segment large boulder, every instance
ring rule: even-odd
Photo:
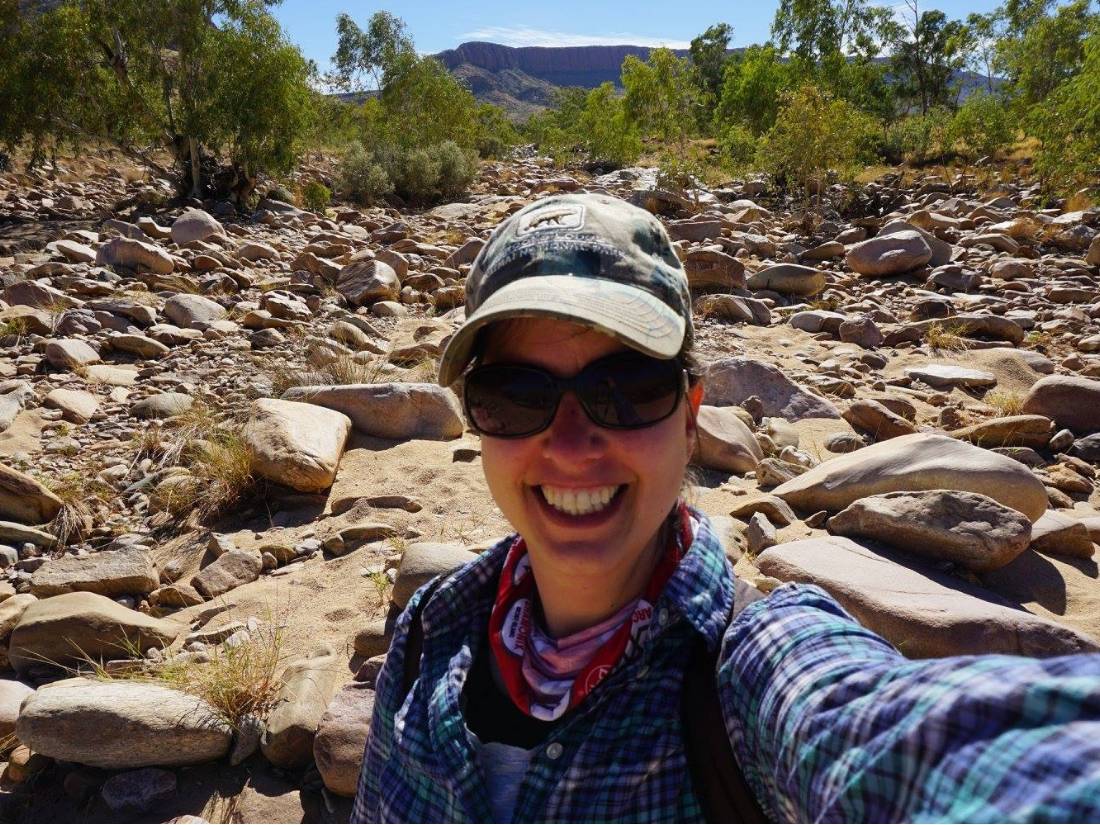
[[[1095,550],[1094,539],[1085,521],[1055,510],[1048,510],[1034,525],[1032,531],[1032,548],[1042,553],[1088,559],[1093,557]]]
[[[145,550],[135,548],[122,550],[104,551],[82,556],[68,555],[48,560],[31,575],[31,593],[41,599],[69,592],[89,592],[111,597],[125,595],[146,595],[159,586],[158,574]]]
[[[698,439],[694,461],[702,467],[740,474],[754,471],[763,457],[763,453],[752,431],[731,409],[704,405],[699,410],[697,421]]]
[[[691,250],[684,257],[683,264],[691,289],[709,289],[725,292],[745,285],[744,264],[738,259],[716,247],[705,247]]]
[[[14,733],[16,722],[18,718],[21,705],[26,698],[34,693],[34,688],[18,681],[7,679],[0,679],[0,743]],[[0,754],[4,747],[0,744]]]
[[[1046,416],[1062,427],[1068,428],[1078,435],[1085,435],[1100,432],[1100,381],[1077,376],[1053,375],[1041,379],[1032,386],[1023,402],[1023,412]]]
[[[161,685],[139,681],[72,678],[44,685],[26,700],[16,726],[16,736],[35,752],[64,761],[113,770],[158,766],[194,765],[218,760],[227,754],[232,738],[232,730],[215,709],[200,698]]]
[[[262,397],[253,402],[251,416],[244,429],[243,436],[250,453],[252,470],[258,475],[303,492],[319,492],[331,487],[352,425],[350,418],[343,413],[316,405]]]
[[[985,572],[1005,566],[1028,548],[1031,537],[1031,523],[1023,514],[980,494],[953,490],[926,490],[922,491],[902,491],[871,496],[857,500],[828,521],[827,530],[836,535],[874,539],[922,557],[953,562],[976,572]]]
[[[86,657],[103,660],[122,658],[131,650],[144,652],[153,647],[162,647],[175,641],[184,630],[184,626],[175,621],[155,618],[123,606],[105,596],[88,592],[71,592],[36,601],[27,607],[13,630],[9,644],[9,658],[14,669],[20,672],[42,664],[72,665],[84,661]]]
[[[224,227],[212,216],[203,210],[195,208],[188,208],[173,223],[170,230],[171,240],[178,245],[182,245],[196,241],[202,241],[212,236],[224,234]]]
[[[167,300],[164,307],[163,313],[172,323],[182,328],[198,328],[226,318],[227,310],[215,301],[205,297],[188,293],[178,293]]]
[[[341,269],[336,280],[335,288],[352,306],[361,306],[387,300],[397,300],[401,289],[400,280],[392,267],[376,258],[351,263]]]
[[[381,383],[352,385],[292,387],[283,394],[283,399],[309,403],[341,412],[350,418],[355,428],[366,435],[397,440],[419,439],[432,440],[447,440],[459,437],[464,429],[461,407],[456,396],[449,390],[435,384],[419,383]]]
[[[1029,447],[1035,449],[1045,448],[1049,443],[1052,433],[1052,422],[1048,417],[1037,415],[1017,415],[995,418],[951,432],[951,436],[990,449],[1000,447]]]
[[[82,340],[65,338],[48,341],[45,348],[45,355],[50,364],[59,369],[72,369],[82,367],[100,362],[100,355],[92,346]]]
[[[352,682],[336,693],[322,717],[314,740],[313,751],[315,761],[325,786],[330,791],[340,796],[355,797],[364,754],[365,745],[373,712],[375,695],[373,689],[361,682]]]
[[[838,512],[857,500],[872,495],[905,490],[960,490],[986,495],[1035,521],[1046,511],[1047,497],[1044,485],[1027,467],[1007,457],[940,434],[917,433],[894,438],[826,461],[771,491],[796,508],[812,512],[823,510]]]
[[[887,235],[881,235],[853,245],[848,251],[845,257],[845,262],[849,269],[862,275],[879,276],[887,276],[905,273],[925,265],[932,259],[932,250],[920,233],[914,230],[906,230]]]
[[[0,671],[8,670],[10,666],[8,651],[11,633],[22,617],[28,607],[37,600],[32,594],[26,593],[12,596],[0,602]]]
[[[809,418],[840,418],[839,414],[831,402],[804,389],[789,379],[779,368],[758,360],[742,357],[730,357],[713,362],[706,372],[704,402],[715,407],[739,405],[751,396],[757,396],[763,402],[763,415],[778,417],[793,421]]]
[[[925,229],[903,220],[895,220],[887,223],[878,233],[878,238],[902,232],[917,232],[929,247],[932,253],[927,265],[931,267],[937,267],[945,265],[951,261],[953,250],[951,244],[939,238]]]
[[[764,551],[755,561],[760,571],[779,580],[821,585],[864,625],[887,639],[908,657],[917,658],[999,653],[1038,656],[1100,651],[1097,642],[1067,627],[1031,614],[994,594],[963,579],[910,560],[899,563],[900,556],[884,551],[876,552],[843,537],[828,537],[780,544]]]
[[[99,266],[122,266],[137,272],[149,272],[165,276],[175,270],[175,261],[168,253],[156,246],[137,240],[119,237],[112,239],[98,248],[95,262]]]
[[[63,505],[62,500],[42,484],[29,476],[4,464],[0,464],[0,519],[11,520],[25,524],[43,524],[52,520],[58,513]]]
[[[294,661],[288,665],[282,676],[283,685],[279,694],[279,704],[268,718],[261,746],[263,754],[272,764],[285,769],[300,769],[313,760],[314,738],[326,709],[334,694],[341,677],[344,666],[331,648],[322,647],[310,655]]]
[[[234,549],[223,554],[193,577],[189,583],[206,599],[215,598],[235,588],[256,580],[263,568],[262,555],[254,550]]]
[[[827,282],[825,272],[808,266],[787,263],[769,266],[749,276],[746,283],[750,290],[770,290],[781,294],[802,297],[810,297],[824,290]]]
[[[418,542],[408,546],[403,554],[391,594],[391,598],[394,604],[403,609],[417,589],[437,575],[447,575],[471,561],[476,557],[461,545],[429,542]]]

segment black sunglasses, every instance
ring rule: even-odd
[[[592,362],[571,378],[560,378],[541,368],[520,364],[490,364],[473,368],[466,375],[463,395],[468,420],[480,434],[503,438],[522,438],[544,431],[552,423],[564,392],[572,391],[591,420],[601,427],[626,430],[648,427],[668,418],[677,408],[687,385],[687,373],[678,360],[661,360],[633,352],[617,354]]]

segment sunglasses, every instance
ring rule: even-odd
[[[520,364],[493,364],[474,367],[465,377],[464,402],[468,419],[479,434],[502,438],[523,438],[542,432],[551,425],[564,392],[572,391],[590,420],[601,427],[624,430],[645,428],[668,418],[677,408],[687,386],[687,373],[678,360],[661,360],[633,352],[616,354],[593,362],[571,378],[560,378],[541,368]]]

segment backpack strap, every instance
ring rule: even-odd
[[[406,640],[403,667],[403,676],[401,696],[403,701],[410,691],[419,674],[424,638],[424,632],[422,622],[423,609],[446,577],[440,576],[429,584],[413,611]]]
[[[685,753],[694,790],[699,799],[707,822],[732,823],[752,823],[769,821],[744,777],[729,740],[718,694],[716,678],[718,651],[708,652],[704,639],[700,638],[692,652],[684,678],[681,715],[684,731]],[[764,597],[764,593],[735,577],[733,607],[729,622],[749,604]]]

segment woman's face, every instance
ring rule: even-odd
[[[694,422],[684,401],[672,416],[652,426],[636,430],[611,430],[592,423],[573,394],[565,393],[550,428],[532,436],[513,440],[482,436],[483,467],[490,490],[502,512],[526,542],[536,571],[543,565],[572,568],[579,576],[631,569],[653,545],[658,530],[677,499],[694,441]],[[576,324],[552,319],[523,319],[500,323],[491,330],[482,362],[525,363],[543,368],[560,377],[571,377],[593,361],[629,348],[611,337]]]

